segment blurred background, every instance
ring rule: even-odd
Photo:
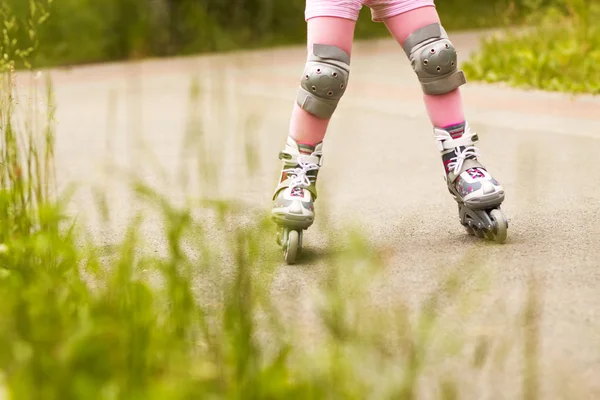
[[[299,43],[305,39],[304,0],[63,0],[57,1],[3,0],[4,15],[13,15],[25,25],[31,11],[31,4],[46,4],[51,16],[38,30],[39,48],[34,57],[34,65],[38,67],[102,62],[147,57],[159,57]],[[450,30],[464,30],[520,24],[526,21],[528,16],[550,6],[568,9],[565,0],[439,0],[437,6],[445,27]],[[387,34],[383,25],[371,23],[369,10],[364,7],[355,33],[358,38],[378,37]],[[18,37],[20,42],[27,42],[29,33],[27,28],[20,30]]]

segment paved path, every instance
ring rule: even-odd
[[[456,206],[445,190],[438,156],[417,83],[401,49],[391,40],[357,43],[354,50],[351,83],[332,124],[326,143],[326,161],[320,177],[321,205],[317,212],[328,207],[328,231],[341,240],[347,222],[361,224],[362,230],[388,257],[385,283],[376,291],[383,306],[400,296],[415,305],[434,288],[443,271],[466,265],[465,259],[477,266],[477,276],[487,276],[487,287],[481,292],[475,277],[471,282],[478,306],[469,320],[455,319],[457,330],[467,337],[491,336],[514,341],[514,353],[519,354],[518,316],[526,297],[528,277],[535,275],[543,291],[540,354],[547,398],[599,398],[600,388],[600,187],[597,175],[600,150],[600,99],[533,92],[470,83],[463,90],[468,119],[480,135],[483,161],[506,188],[507,196],[504,208],[510,219],[509,240],[500,247],[465,235],[457,220]],[[210,56],[85,67],[53,72],[58,105],[57,166],[61,187],[72,181],[83,185],[73,209],[84,212],[93,227],[97,224],[91,211],[91,185],[99,185],[111,203],[114,227],[124,228],[134,207],[123,185],[106,179],[101,165],[107,160],[132,169],[179,200],[185,193],[176,185],[188,117],[193,114],[202,121],[211,151],[203,155],[205,163],[216,162],[221,168],[221,185],[212,192],[222,197],[240,196],[240,203],[254,209],[267,207],[279,166],[277,157],[287,130],[288,119],[304,59],[303,47]],[[309,255],[301,265],[279,269],[275,277],[275,292],[289,311],[288,318],[301,320],[310,310],[309,294],[323,272],[323,258],[332,251],[322,240],[326,227],[317,224],[305,237]],[[512,398],[519,390],[519,382],[510,380],[521,374],[518,359],[515,364],[476,379],[495,393],[490,398]],[[244,139],[254,143],[260,157],[255,175],[245,173]],[[477,47],[477,34],[456,34],[452,37],[463,58]],[[144,157],[142,141],[164,166],[166,177],[163,181]],[[195,107],[188,101],[193,76],[202,87]],[[470,398],[485,398],[483,390]]]

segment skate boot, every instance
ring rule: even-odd
[[[501,243],[505,241],[507,236],[508,222],[500,208],[505,196],[503,187],[489,174],[485,168],[477,159],[479,155],[478,149],[474,146],[478,139],[477,134],[470,131],[469,125],[466,123],[444,129],[434,128],[435,137],[437,141],[438,149],[442,155],[448,188],[458,204],[460,222],[465,228],[469,234],[482,238],[484,237]]]
[[[322,164],[322,143],[312,146],[297,143],[293,138],[289,137],[285,148],[278,156],[282,162],[281,176],[273,197],[272,219],[278,226],[277,242],[282,248],[286,262],[290,265],[294,263],[298,254],[302,247],[303,230],[307,229],[313,224],[315,216],[314,203],[317,196],[316,183],[318,171]]]

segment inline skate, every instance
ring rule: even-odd
[[[480,238],[486,238],[501,243],[505,241],[507,237],[508,221],[500,208],[505,196],[503,187],[489,174],[485,168],[477,159],[479,152],[475,145],[478,140],[478,135],[470,130],[468,123],[444,129],[434,128],[434,133],[438,148],[442,156],[448,190],[458,203],[459,221],[470,235],[475,235]]]
[[[318,172],[322,164],[322,143],[312,146],[298,143],[289,136],[284,150],[279,153],[279,158],[282,162],[280,180],[273,197],[272,220],[278,225],[277,244],[281,246],[287,264],[293,264],[302,248],[303,232],[313,224],[315,216],[314,203],[317,197],[316,182]]]

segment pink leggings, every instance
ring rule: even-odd
[[[397,42],[402,45],[408,36],[416,30],[432,23],[440,22],[436,9],[430,4],[423,5],[418,3],[432,3],[431,1],[405,0],[307,0],[306,12],[308,33],[307,44],[310,52],[314,43],[334,45],[351,54],[355,27],[360,5],[364,2],[373,6],[375,2],[384,4],[386,8],[372,8],[374,20],[382,20]],[[424,95],[425,105],[432,124],[437,127],[444,127],[464,122],[464,115],[460,91],[458,89],[443,95]],[[329,121],[328,119],[321,119],[307,112],[295,104],[293,109],[290,127],[290,135],[298,142],[314,145],[322,141],[325,135]],[[404,5],[413,4],[406,12],[393,5],[400,3]],[[390,17],[386,15],[395,10],[396,15]],[[339,15],[342,11],[347,13]]]

